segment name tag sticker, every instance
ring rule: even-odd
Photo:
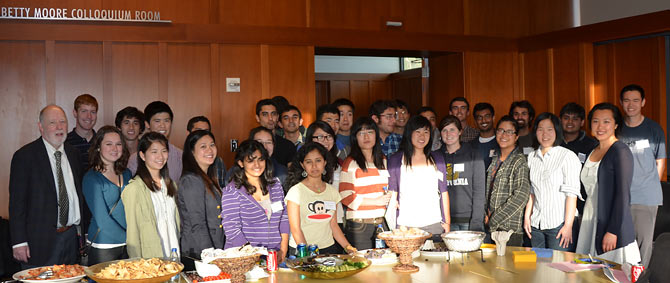
[[[493,157],[497,155],[496,154],[495,149],[491,149],[489,153],[489,157]]]
[[[324,206],[326,210],[333,210],[333,212],[336,208],[336,203],[332,201],[324,201]]]
[[[635,142],[635,148],[638,149],[642,149],[649,148],[650,146],[648,139],[642,139],[644,140],[639,140]]]
[[[444,180],[444,176],[442,172],[437,171],[435,175],[436,175],[436,176],[439,181],[443,181]]]
[[[531,147],[524,147],[523,150],[523,154],[526,155],[531,154],[529,153],[533,152],[533,148]]]
[[[379,175],[383,177],[388,177],[386,178],[390,177],[388,170],[377,170],[379,171]]]
[[[586,155],[583,153],[578,153],[578,157],[580,162],[583,163],[584,163],[586,159]]]
[[[464,172],[464,164],[462,163],[458,163],[460,164],[454,164],[454,171],[457,172]]]
[[[283,206],[282,202],[278,201],[271,204],[271,209],[273,213],[278,212],[283,210]]]

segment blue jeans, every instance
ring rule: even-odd
[[[558,233],[563,226],[563,223],[557,227],[550,229],[545,229],[541,230],[534,227],[532,227],[531,236],[532,236],[531,241],[532,247],[537,248],[545,248],[562,251],[566,251],[570,248],[564,248],[560,246],[560,237],[558,240],[556,237]]]
[[[453,231],[468,231],[469,229],[469,223],[451,223],[450,226],[450,230]]]

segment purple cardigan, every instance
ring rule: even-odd
[[[399,187],[401,175],[401,169],[403,153],[402,151],[398,151],[389,158],[388,163],[388,168],[390,177],[389,180],[389,190],[397,193],[398,203],[400,200]],[[437,151],[430,152],[435,162],[436,168],[440,171],[443,176],[442,180],[438,182],[438,189],[440,194],[448,191],[446,173],[446,166],[443,154]],[[444,217],[442,202],[440,200],[440,214],[442,218],[442,221],[446,221]],[[399,215],[399,210],[397,210],[397,214]]]
[[[284,193],[279,180],[275,178],[275,183],[269,186],[268,190],[270,195],[270,200],[272,204],[279,203],[282,205],[282,210],[273,212],[269,220],[266,215],[264,210],[256,200],[250,195],[243,186],[237,187],[234,182],[230,182],[224,189],[222,193],[222,198],[221,215],[223,228],[226,236],[225,248],[236,247],[241,246],[248,242],[253,246],[261,246],[266,248],[279,250],[281,242],[281,234],[289,234],[289,225],[286,207],[284,203]]]

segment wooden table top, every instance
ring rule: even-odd
[[[393,264],[389,265],[374,265],[363,271],[351,277],[336,280],[336,282],[371,283],[399,282],[406,283],[414,282],[423,283],[446,282],[536,282],[540,283],[567,282],[610,282],[601,269],[590,271],[582,271],[574,273],[566,273],[548,266],[552,262],[559,262],[570,261],[576,258],[589,257],[568,252],[554,251],[552,258],[538,258],[536,263],[514,264],[512,251],[519,251],[530,250],[530,248],[514,247],[507,247],[506,255],[498,257],[495,252],[483,254],[485,262],[481,262],[479,251],[466,254],[463,261],[459,253],[451,257],[451,261],[447,262],[446,258],[437,258],[433,257],[427,258],[422,256],[414,259],[414,264],[420,268],[419,272],[409,274],[397,273],[392,271]],[[306,278],[288,269],[281,269],[277,272],[271,273],[269,278],[263,278],[258,282],[325,282],[325,280]],[[617,265],[613,268],[621,269]]]

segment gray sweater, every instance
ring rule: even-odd
[[[451,223],[469,223],[471,231],[484,231],[485,189],[485,181],[486,175],[484,166],[484,162],[477,151],[468,143],[462,143],[461,148],[452,154],[447,153],[445,146],[441,151],[445,156],[445,161],[447,169],[446,178],[449,189]]]

